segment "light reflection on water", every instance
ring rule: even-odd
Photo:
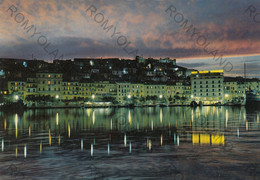
[[[259,165],[260,145],[259,108],[231,107],[200,107],[196,108],[184,107],[176,107],[158,108],[148,107],[131,109],[125,108],[115,109],[111,108],[89,109],[62,109],[40,110],[29,110],[22,114],[0,113],[0,136],[1,140],[0,167],[1,179],[104,179],[120,178],[125,179],[139,178],[144,179],[208,179],[256,179],[260,178]]]

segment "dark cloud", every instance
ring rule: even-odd
[[[65,59],[80,57],[107,57],[134,58],[134,56],[124,51],[122,47],[118,46],[115,38],[111,38],[111,32],[105,32],[101,26],[97,22],[84,11],[92,4],[96,6],[98,11],[102,12],[107,20],[117,28],[131,43],[132,48],[138,49],[138,55],[142,55],[145,57],[161,57],[182,58],[191,57],[212,56],[202,51],[204,49],[196,44],[196,38],[191,37],[192,32],[187,33],[165,11],[170,5],[176,6],[178,12],[182,13],[185,19],[207,38],[210,43],[210,49],[215,50],[219,50],[219,54],[228,55],[255,54],[259,53],[260,39],[260,24],[254,22],[252,18],[245,11],[249,5],[253,4],[260,13],[260,4],[258,0],[253,0],[249,2],[244,0],[220,0],[216,1],[194,0],[173,1],[169,0],[154,1],[146,0],[138,1],[104,0],[86,1],[67,0],[39,1],[36,0],[24,1],[15,0],[11,2],[19,7],[19,11],[24,13],[31,23],[35,24],[40,31],[47,36],[52,45],[52,49],[59,49],[59,53],[64,55]],[[0,32],[0,53],[2,57],[30,58],[33,53],[37,58],[49,60],[53,58],[38,45],[36,39],[29,38],[25,31],[10,17],[10,13],[5,11],[10,5],[10,1],[6,0],[0,0],[3,15],[0,24],[1,27]],[[202,59],[199,63],[186,64],[187,67],[207,67],[214,66],[216,62],[206,62]],[[234,67],[239,68],[240,60],[233,60]]]

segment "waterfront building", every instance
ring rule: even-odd
[[[245,87],[245,83],[241,81],[239,81],[233,78],[229,79],[225,79],[224,84],[224,103],[239,104],[240,104],[244,105],[246,101],[246,94]]]
[[[223,71],[199,71],[179,66],[176,63],[176,59],[168,58],[155,59],[138,56],[134,60],[113,58],[104,58],[95,59],[91,58],[85,59],[63,60],[55,60],[51,63],[43,61],[36,61],[9,59],[0,59],[1,70],[0,71],[0,94],[2,98],[5,94],[5,99],[14,101],[21,99],[26,103],[30,101],[64,101],[90,101],[111,101],[115,99],[119,102],[126,103],[145,104],[146,100],[154,103],[158,103],[163,101],[169,104],[190,104],[192,101],[201,102],[206,105],[218,103],[244,103],[245,98],[245,94],[259,95],[260,87],[260,83],[259,79],[252,79],[237,77],[223,82]]]
[[[177,102],[182,102],[186,104],[190,104],[191,103],[190,99],[191,93],[191,88],[189,82],[188,84],[183,82],[177,82],[173,85],[167,85],[167,89],[166,94],[167,100]]]
[[[62,99],[67,100],[73,100],[71,99],[77,100],[80,96],[80,92],[79,87],[80,83],[76,81],[66,81],[68,82],[63,82],[63,88]]]
[[[223,84],[224,81],[223,70],[214,70],[210,71],[193,71],[191,74],[191,100],[197,102],[195,103],[200,103],[200,102],[205,105],[207,105],[219,103],[223,104],[224,91]]]
[[[147,101],[160,102],[168,102],[170,98],[171,99],[178,97],[180,97],[176,99],[182,100],[186,99],[185,100],[189,101],[190,99],[190,86],[189,84],[185,85],[181,82],[177,82],[177,83],[173,85],[161,84],[152,84],[132,83],[117,83],[117,98],[119,102],[127,102],[131,100],[135,100],[135,102]]]
[[[166,93],[166,85],[162,84],[147,84],[144,86],[145,90],[144,97],[150,96],[154,96],[158,98],[160,98],[165,97]]]
[[[99,81],[101,82],[96,82],[90,83],[88,84],[90,88],[89,95],[91,95],[91,98],[95,97],[95,99],[101,101],[105,101],[110,98],[116,98],[117,93],[116,92],[116,85],[115,83],[111,83],[108,81]]]
[[[37,96],[38,94],[37,88],[38,86],[37,78],[35,77],[30,77],[28,78],[27,79],[26,84],[25,97],[30,96]]]
[[[118,102],[123,103],[125,100],[133,98],[132,97],[132,95],[130,93],[130,89],[131,83],[129,82],[118,82],[117,84],[116,82],[117,88],[117,98]]]
[[[19,99],[24,100],[25,98],[26,85],[26,81],[9,81],[8,84],[8,89],[9,93],[11,96],[9,98],[10,101],[18,101]]]
[[[38,94],[39,95],[50,96],[48,97],[59,99],[62,93],[62,89],[63,75],[62,73],[46,72],[45,72],[36,73],[37,88]]]
[[[124,97],[122,97],[118,100],[121,101],[129,103],[135,103],[135,104],[145,100],[144,98],[147,96],[145,90],[145,85],[141,83],[132,83],[123,85],[117,87],[122,89],[117,92],[121,92]]]
[[[258,91],[259,93],[260,89],[260,80],[258,79],[247,79],[245,80],[246,86],[246,90],[248,91],[252,90],[253,91]]]

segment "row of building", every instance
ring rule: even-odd
[[[62,73],[39,72],[35,74],[34,77],[29,77],[24,81],[8,81],[8,89],[4,91],[1,91],[1,94],[8,96],[11,101],[16,101],[20,99],[26,103],[33,100],[36,97],[43,96],[47,96],[56,101],[72,100],[77,101],[98,101],[113,100],[119,103],[141,103],[149,100],[154,102],[152,103],[163,102],[168,104],[175,103],[189,104],[194,101],[205,105],[216,104],[225,104],[229,103],[238,104],[246,104],[246,90],[260,90],[259,80],[246,81],[235,78],[224,78],[223,70],[216,70],[214,71],[195,71],[191,72],[190,81],[180,80],[170,84],[164,83],[165,84],[122,82],[101,81],[97,82],[87,81],[65,81]]]

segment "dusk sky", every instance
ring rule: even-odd
[[[91,1],[75,0],[47,0],[43,1],[35,0],[0,0],[1,14],[0,27],[0,57],[32,59],[32,56],[37,59],[52,60],[63,55],[65,59],[97,57],[103,57],[134,58],[135,54],[145,57],[163,58],[168,57],[177,59],[177,64],[191,68],[204,70],[213,69],[223,69],[224,64],[220,65],[219,61],[215,61],[212,54],[205,52],[199,44],[206,40],[205,44],[210,43],[208,46],[208,51],[218,50],[216,57],[223,55],[223,61],[230,62],[233,68],[224,75],[238,76],[243,74],[244,61],[247,63],[247,74],[251,77],[260,77],[259,71],[260,67],[260,16],[256,16],[260,9],[260,1],[246,0],[180,0],[176,1],[156,0],[95,0]],[[192,36],[192,30],[186,32],[177,21],[181,21],[183,15],[184,21],[188,20],[187,26],[192,24],[203,38],[198,41],[198,35]],[[166,9],[171,5],[175,6],[176,10],[170,18],[170,11],[166,12]],[[108,20],[107,26],[113,25],[113,28],[105,30],[101,26],[104,21]],[[35,25],[30,31],[21,25],[29,19],[27,27]],[[250,15],[249,11],[245,12],[250,5],[254,7],[256,11]],[[96,10],[91,16],[91,11],[86,11],[91,5],[95,6]],[[117,32],[121,32],[112,36],[115,27]],[[38,33],[33,36],[34,27]],[[129,43],[126,50],[122,49]],[[175,20],[173,16],[179,13]],[[13,5],[12,10],[7,9]]]

